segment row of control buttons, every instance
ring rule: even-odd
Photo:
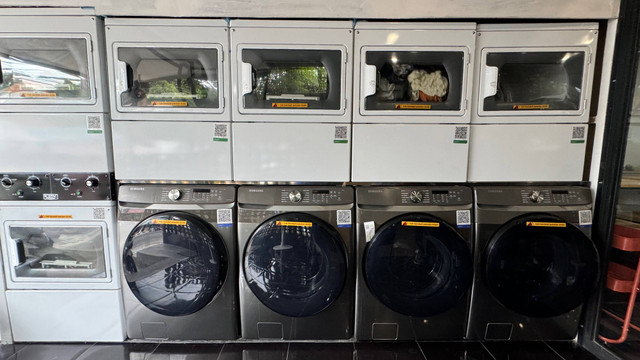
[[[31,176],[25,181],[25,185],[33,189],[39,188],[42,182],[37,176]],[[89,176],[85,181],[85,185],[90,188],[94,188],[98,187],[100,183],[98,178],[94,176]],[[8,188],[14,185],[14,181],[7,177],[0,179],[0,183],[6,188]],[[60,179],[60,183],[64,188],[68,188],[72,185],[72,181],[69,177],[64,177]]]

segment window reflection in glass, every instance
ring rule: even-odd
[[[87,45],[85,39],[44,39],[22,38],[5,38],[0,40],[0,66],[2,75],[0,79],[0,98],[37,99],[69,98],[84,99],[91,99],[87,52]]]
[[[17,262],[14,266],[16,277],[21,278],[106,278],[102,228],[98,226],[43,226],[39,227],[9,226],[9,235],[16,245],[17,257]]]

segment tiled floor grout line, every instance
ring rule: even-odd
[[[489,349],[485,346],[484,342],[480,341],[482,342],[479,342],[479,343],[491,357],[492,359],[497,360],[497,359]]]

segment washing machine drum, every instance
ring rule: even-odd
[[[407,214],[391,219],[382,225],[368,244],[365,250],[363,269],[367,285],[376,298],[389,308],[401,314],[418,317],[432,316],[446,311],[458,304],[461,299],[465,297],[471,283],[473,274],[472,259],[469,247],[462,237],[447,223],[436,217],[425,214]]]
[[[582,304],[595,287],[599,274],[599,256],[594,244],[581,230],[559,217],[548,214],[530,214],[512,220],[501,227],[494,235],[485,249],[483,257],[483,274],[485,283],[496,299],[506,307],[519,314],[532,317],[552,317],[566,313]]]
[[[244,275],[251,291],[268,308],[280,314],[292,317],[303,317],[315,315],[330,306],[339,296],[344,286],[347,273],[347,259],[345,243],[338,232],[331,225],[312,215],[300,213],[284,213],[271,218],[261,224],[250,237],[245,250],[243,263]]]
[[[224,283],[228,267],[228,254],[221,235],[207,222],[196,216],[181,212],[162,212],[146,218],[133,229],[125,242],[123,252],[123,265],[126,282],[137,299],[146,307],[160,314],[170,316],[181,316],[191,314],[203,308],[213,299]]]

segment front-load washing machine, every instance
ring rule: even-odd
[[[352,338],[354,274],[352,246],[352,216],[354,197],[353,189],[349,187],[327,186],[245,186],[238,189],[238,229],[239,253],[241,272],[239,276],[242,337],[248,339],[321,340],[347,339]]]
[[[459,186],[439,186],[435,187],[361,187],[356,189],[357,217],[357,257],[358,271],[356,287],[356,316],[355,327],[356,339],[363,340],[462,340],[465,335],[471,283],[473,277],[471,211],[473,204],[472,189]]]
[[[119,193],[118,233],[123,266],[123,293],[127,334],[130,339],[208,340],[223,340],[236,339],[238,335],[238,318],[236,295],[237,290],[235,252],[236,247],[233,224],[235,205],[235,188],[231,186],[193,185],[145,185],[120,185]]]
[[[591,194],[589,188],[570,186],[512,186],[508,187],[475,187],[476,242],[475,247],[475,274],[469,319],[468,338],[483,340],[559,340],[575,338],[580,322],[582,305],[595,287],[599,274],[599,254],[590,236],[591,216]]]

